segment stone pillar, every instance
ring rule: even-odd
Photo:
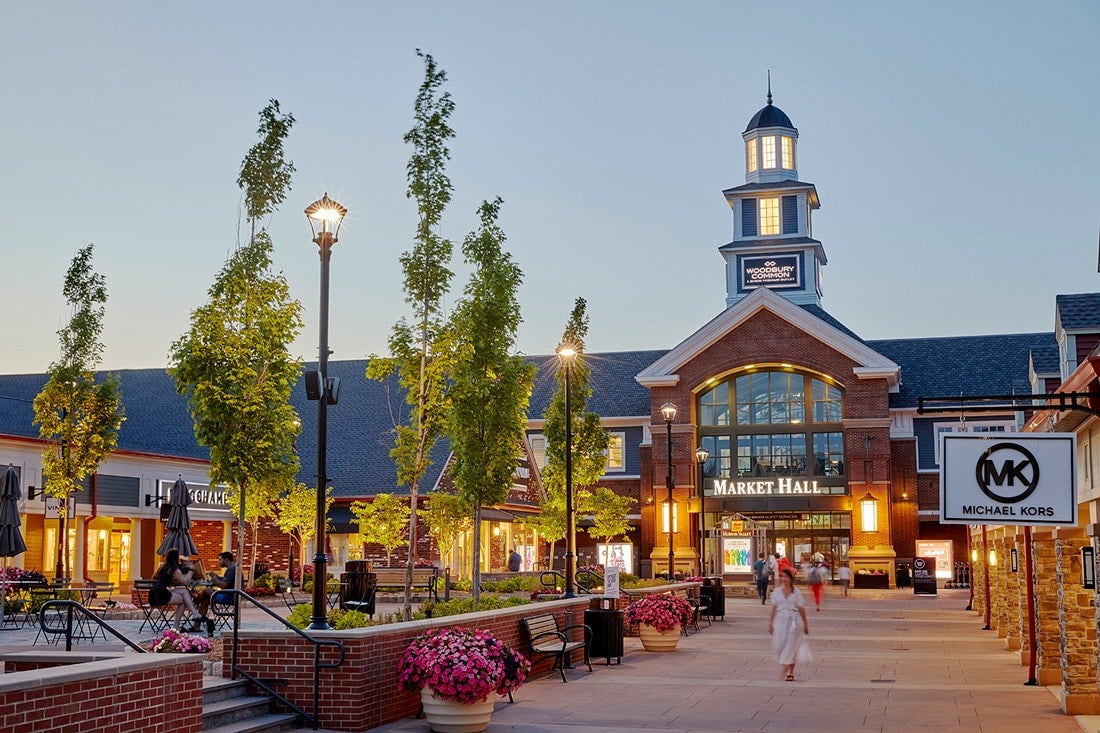
[[[980,533],[971,536],[972,557],[970,561],[972,600],[972,610],[976,612],[984,620],[985,605],[984,580],[986,569],[986,559],[983,555]],[[972,559],[977,556],[976,560]]]
[[[1006,592],[1006,576],[1008,572],[1007,555],[1004,538],[998,533],[996,537],[990,531],[989,548],[993,550],[996,556],[996,564],[989,566],[988,571],[990,575],[990,602],[991,606],[990,621],[991,628],[999,638],[1007,637]]]
[[[1051,530],[1033,533],[1033,545],[1035,553],[1035,574],[1034,583],[1037,623],[1037,678],[1040,685],[1048,686],[1061,683],[1061,637],[1059,621],[1057,570],[1057,556],[1055,550],[1055,543]]]
[[[1061,638],[1062,704],[1064,713],[1072,715],[1094,715],[1100,713],[1100,695],[1097,688],[1097,657],[1094,592],[1081,587],[1080,549],[1091,542],[1080,528],[1060,528],[1055,531],[1058,576],[1059,622]]]

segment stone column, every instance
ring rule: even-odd
[[[1037,623],[1037,678],[1040,685],[1048,686],[1061,683],[1061,637],[1059,621],[1057,570],[1057,558],[1054,539],[1050,529],[1033,533],[1033,545],[1035,553],[1035,572],[1034,583]]]
[[[1081,587],[1080,549],[1091,542],[1080,528],[1058,528],[1055,532],[1058,576],[1059,624],[1061,639],[1062,705],[1064,713],[1072,715],[1094,715],[1100,713],[1100,696],[1097,689],[1097,657],[1094,592]]]
[[[996,554],[996,565],[989,566],[988,571],[990,575],[990,602],[991,606],[990,621],[991,628],[999,638],[1005,638],[1007,634],[1006,601],[1006,576],[1008,572],[1007,561],[1007,553],[1004,539],[998,531],[997,536],[990,532],[989,546]]]

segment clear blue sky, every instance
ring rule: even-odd
[[[269,223],[278,262],[305,308],[306,327],[293,350],[308,360],[317,356],[318,261],[302,209],[326,191],[351,210],[332,262],[331,344],[338,360],[384,352],[391,325],[405,313],[398,256],[410,247],[417,213],[404,192],[412,104],[424,71],[414,49],[430,51],[446,71],[456,107],[450,173],[456,192],[442,231],[458,243],[473,226],[479,201],[500,195],[509,248],[525,273],[520,350],[533,355],[552,352],[577,295],[590,303],[589,351],[671,348],[724,308],[725,283],[719,247],[732,238],[732,217],[720,191],[744,183],[742,130],[765,99],[768,68],[776,101],[800,130],[799,178],[816,184],[822,203],[813,224],[830,260],[824,272],[824,308],[866,339],[1053,330],[1055,294],[1095,291],[1100,199],[1100,5],[1094,2],[856,3],[627,2],[163,3],[104,1],[0,4],[0,262],[4,273],[0,322],[0,373],[43,372],[58,353],[56,331],[67,317],[60,281],[78,247],[94,242],[97,268],[109,281],[104,368],[159,367],[237,239],[240,199],[235,176],[269,97],[298,118],[286,148],[297,169],[290,197]],[[467,272],[456,256],[455,296]]]

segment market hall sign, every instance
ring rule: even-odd
[[[746,481],[738,480],[715,479],[711,486],[711,491],[705,493],[710,496],[772,495],[817,494],[821,493],[818,487],[817,481],[806,480],[802,481],[788,478],[779,478],[772,480],[750,480]]]
[[[1076,435],[1067,433],[986,433],[982,434],[944,434],[941,454],[940,501],[942,523],[1073,526],[1077,524],[1076,480]]]
[[[797,254],[765,257],[745,257],[740,259],[741,267],[741,280],[743,290],[750,290],[761,286],[772,287],[800,287],[802,283],[800,268],[800,258]]]

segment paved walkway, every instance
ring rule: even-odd
[[[846,599],[833,592],[820,613],[809,611],[810,639],[815,661],[796,670],[796,682],[782,682],[778,665],[769,660],[770,638],[767,632],[767,608],[752,600],[727,599],[725,620],[682,639],[676,652],[667,654],[645,653],[636,639],[628,638],[621,666],[595,664],[591,674],[581,665],[565,684],[556,676],[541,676],[515,693],[515,704],[498,702],[487,732],[576,733],[583,731],[614,733],[660,730],[678,733],[876,731],[886,733],[924,731],[1023,733],[1079,733],[1086,726],[1060,712],[1057,698],[1046,688],[1024,686],[1028,670],[993,632],[984,631],[978,614],[965,611],[968,591],[946,590],[936,597],[914,596],[911,591],[859,591]],[[406,720],[376,729],[390,733],[430,730],[424,720]]]
[[[726,599],[726,618],[681,639],[678,650],[667,655],[645,652],[636,638],[626,638],[623,664],[607,666],[597,659],[590,674],[583,665],[569,672],[570,683],[562,683],[557,674],[540,676],[515,693],[515,704],[499,701],[487,732],[550,733],[669,731],[676,733],[726,733],[736,731],[775,733],[948,731],[952,733],[1076,733],[1100,730],[1100,717],[1068,717],[1060,712],[1056,688],[1026,687],[1027,669],[993,632],[981,630],[982,622],[977,613],[965,611],[968,591],[942,589],[937,597],[915,596],[909,591],[859,591],[850,597],[828,596],[822,613],[809,612],[810,640],[816,661],[797,669],[795,683],[782,682],[779,666],[771,661],[766,607],[748,599]],[[42,644],[32,647],[35,629],[0,631],[0,652],[48,648]],[[387,733],[428,732],[426,721],[409,719],[375,729]],[[139,620],[116,623],[131,639],[148,641],[152,634],[138,634]],[[245,627],[262,628],[273,623],[256,611],[245,613]],[[106,649],[116,646],[100,642],[80,648]]]

